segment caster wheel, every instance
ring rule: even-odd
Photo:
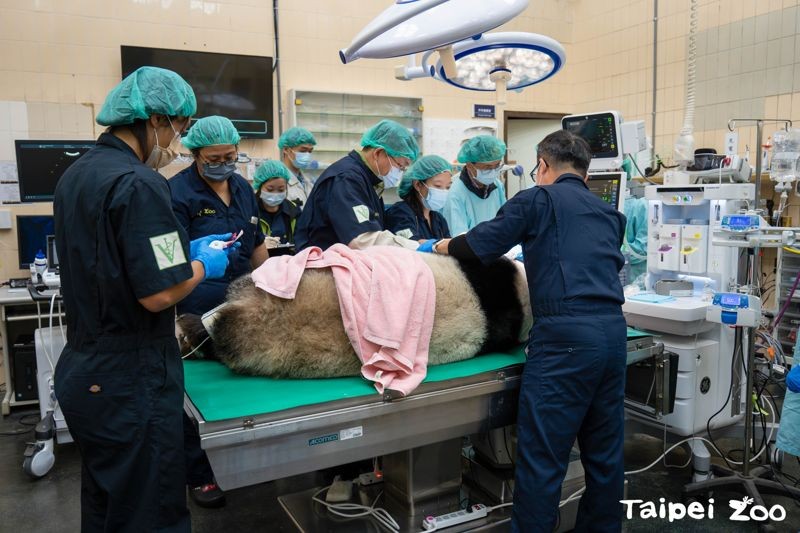
[[[25,456],[23,464],[23,470],[30,476],[37,479],[44,476],[51,470],[54,465],[55,461],[53,450],[53,440],[43,441],[29,444],[25,451]]]

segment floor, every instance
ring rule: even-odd
[[[56,465],[46,477],[36,480],[29,479],[21,468],[26,441],[32,438],[31,432],[10,436],[6,434],[30,428],[20,423],[32,423],[37,418],[34,411],[17,411],[0,420],[0,479],[3,489],[0,493],[0,530],[24,533],[30,531],[39,533],[79,531],[80,458],[74,445],[64,445],[56,447]],[[197,533],[225,531],[231,533],[242,531],[292,532],[296,530],[275,500],[277,496],[323,485],[322,474],[310,474],[227,492],[227,506],[219,510],[202,509],[191,505],[193,531]],[[738,498],[736,494],[716,493],[715,520],[696,521],[687,519],[671,524],[666,520],[637,518],[625,521],[627,532],[757,532],[753,524],[739,524],[729,521],[728,498]],[[647,472],[630,477],[628,497],[657,502],[662,497],[671,502],[680,502],[681,488],[690,478],[690,468],[666,468],[660,464]],[[626,440],[625,454],[627,470],[637,469],[651,463],[662,451],[662,442],[652,437],[637,435]],[[800,532],[800,506],[788,498],[766,496],[767,505],[781,504],[787,511],[787,519],[778,526],[777,532]],[[800,468],[794,458],[788,458],[785,470],[795,477],[800,476]],[[688,456],[681,449],[670,456],[670,463],[684,464]],[[736,441],[722,442],[722,447],[728,449],[736,447]]]

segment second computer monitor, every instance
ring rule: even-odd
[[[591,192],[592,192],[604,201],[613,206],[622,213],[624,200],[626,181],[627,177],[625,172],[608,172],[606,173],[590,173],[587,185]]]

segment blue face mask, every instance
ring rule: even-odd
[[[223,163],[204,163],[202,169],[204,177],[213,182],[222,182],[228,179],[236,170],[236,162],[225,162]]]
[[[280,205],[286,198],[287,194],[286,192],[280,193],[270,193],[263,190],[260,195],[263,202],[267,205],[272,207]]]
[[[440,211],[444,206],[447,200],[449,194],[449,190],[444,190],[431,187],[428,187],[428,194],[423,200],[424,205],[429,209],[435,211]]]
[[[306,169],[311,165],[312,161],[312,154],[309,152],[295,152],[294,161],[294,166],[299,169]]]
[[[390,171],[386,175],[380,176],[384,184],[384,188],[391,188],[395,187],[399,184],[403,177],[403,171],[399,168],[392,165]]]
[[[383,175],[379,175],[379,178],[384,182],[384,188],[393,188],[398,186],[403,177],[404,171],[394,165],[391,158],[387,153],[386,155],[389,160],[390,167],[387,173]],[[376,169],[377,167],[377,158],[376,160]]]
[[[495,169],[487,170],[476,169],[476,175],[475,179],[480,183],[486,186],[493,184],[500,174],[500,167]]]

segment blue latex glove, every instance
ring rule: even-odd
[[[786,378],[786,382],[787,388],[791,391],[795,393],[800,393],[800,364],[795,359],[795,363],[792,369],[789,373]]]
[[[233,233],[228,233],[226,234],[220,234],[210,235],[196,239],[190,242],[190,257],[194,257],[199,249],[198,247],[203,244],[207,245],[216,240],[227,241],[233,237]],[[224,249],[229,256],[232,251],[239,249],[241,246],[241,241],[237,241],[232,245]]]
[[[419,245],[416,251],[426,253],[433,253],[433,246],[439,239],[429,239]]]
[[[190,242],[190,256],[191,260],[195,260],[200,248],[204,246],[207,247],[211,242],[216,240],[227,241],[231,239],[233,235],[232,233],[227,233],[225,234],[218,234],[210,235],[198,238]]]
[[[221,239],[210,239],[215,236],[209,236],[192,242],[190,249],[192,253],[191,261],[198,261],[202,263],[204,267],[204,279],[214,279],[224,277],[228,264],[228,250],[220,250],[211,248],[209,245],[213,240],[223,240]],[[195,244],[196,241],[200,241]]]

